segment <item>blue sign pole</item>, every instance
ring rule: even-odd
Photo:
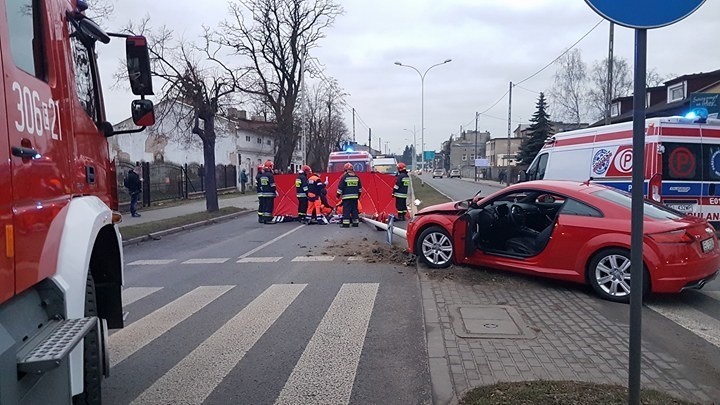
[[[629,405],[640,405],[641,376],[642,310],[644,278],[643,251],[644,195],[646,86],[647,29],[662,27],[672,24],[688,16],[703,4],[705,0],[586,0],[589,6],[606,19],[623,26],[635,29],[635,62],[633,108],[633,153],[632,176],[631,233],[630,257],[631,261],[630,288],[630,330],[628,375]],[[620,270],[616,275],[624,285],[626,275]]]

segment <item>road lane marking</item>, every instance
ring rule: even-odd
[[[360,256],[351,256],[346,259],[349,261],[365,261],[365,258]]]
[[[202,404],[212,392],[242,359],[245,355],[290,305],[305,288],[307,284],[287,284],[283,285],[272,285],[235,316],[225,324],[133,401],[132,404]]]
[[[305,225],[301,225],[271,240],[262,244],[237,258],[240,259],[250,256],[255,253],[270,245],[287,236],[305,227]]]
[[[665,303],[659,304],[648,305],[649,308],[695,334],[710,343],[720,348],[720,321],[682,303]]]
[[[295,262],[327,262],[335,260],[335,256],[299,256],[294,258],[290,261]]]
[[[190,259],[183,262],[180,264],[221,264],[226,262],[230,260],[230,258],[201,258],[197,259]]]
[[[129,265],[164,265],[169,264],[175,261],[175,259],[154,259],[150,260],[137,260],[128,264]]]
[[[147,287],[132,287],[126,288],[122,291],[122,302],[123,306],[127,306],[153,293],[162,289],[163,288]]]
[[[109,340],[109,349],[111,362],[113,366],[118,364],[198,311],[233,288],[233,286],[200,286],[148,315],[136,321],[112,334]]]
[[[720,291],[699,291],[703,294],[707,296],[716,300],[720,301]]]
[[[308,403],[319,404],[348,404],[352,390],[358,365],[379,285],[375,283],[343,284],[297,363],[276,401],[276,405]]]
[[[244,257],[237,261],[237,263],[274,263],[279,261],[283,258],[281,257]]]

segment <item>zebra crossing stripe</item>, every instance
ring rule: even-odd
[[[283,258],[281,257],[246,257],[237,261],[237,263],[274,263],[279,261]]]
[[[134,265],[164,265],[169,264],[175,261],[175,259],[152,259],[148,260],[137,260],[127,264],[131,266]]]
[[[176,365],[133,401],[132,404],[201,404],[226,376],[305,288],[306,284],[288,284],[286,285],[272,285]]]
[[[225,293],[234,287],[232,286],[200,286],[139,320],[112,334],[109,340],[108,348],[110,353],[111,365],[116,365],[142,348]]]
[[[297,256],[290,261],[295,262],[327,262],[335,260],[335,256]]]
[[[163,288],[147,287],[133,287],[129,288],[125,288],[122,292],[122,302],[123,306],[127,306],[153,293],[162,289]]]
[[[712,344],[720,348],[720,321],[698,310],[692,308],[682,303],[665,303],[659,304],[648,305],[649,308],[679,325]]]
[[[348,404],[352,390],[358,365],[379,285],[375,283],[359,283],[357,284],[344,284],[328,309],[276,401],[275,405],[285,405],[306,403],[321,404]]]
[[[190,259],[183,262],[180,264],[221,264],[226,262],[231,259],[229,258],[201,258],[197,259]]]

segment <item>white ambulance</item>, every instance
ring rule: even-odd
[[[709,119],[702,123],[694,119],[679,117],[646,119],[645,154],[645,194],[651,199],[688,214],[702,217],[713,223],[717,228],[720,223],[720,119]],[[549,139],[526,171],[523,180],[564,180],[591,181],[627,191],[631,190],[633,153],[632,148],[632,122],[623,123],[559,133]]]

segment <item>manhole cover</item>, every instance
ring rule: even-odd
[[[462,306],[454,306],[450,307],[451,314],[453,322],[453,327],[457,336],[465,338],[533,338],[534,334],[527,326],[517,310],[509,306],[473,305],[466,305]]]

